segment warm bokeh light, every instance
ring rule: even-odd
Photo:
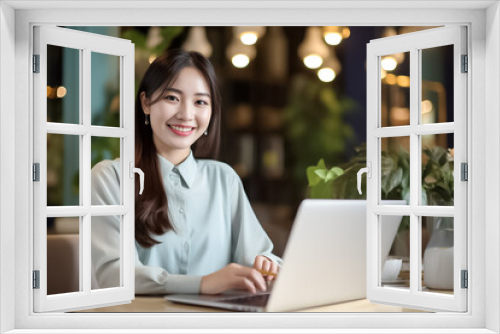
[[[254,32],[245,32],[239,36],[241,42],[246,45],[252,45],[256,43],[258,38],[257,34]]]
[[[326,82],[331,82],[335,79],[336,75],[336,74],[333,69],[329,68],[323,68],[318,71],[318,76],[321,81]]]
[[[243,68],[247,66],[249,64],[250,60],[248,56],[244,54],[236,54],[232,59],[232,63],[235,67],[239,68]]]
[[[381,79],[384,79],[386,77],[387,73],[388,72],[383,69],[381,69]]]
[[[57,88],[57,92],[56,94],[58,98],[62,98],[67,94],[67,90],[64,86],[60,86]]]
[[[304,58],[303,63],[304,61],[305,66],[311,69],[316,69],[320,67],[322,65],[323,61],[322,57],[321,57],[318,55],[313,54]]]
[[[387,74],[385,78],[385,82],[390,85],[395,85],[397,82],[396,76],[393,74]]]
[[[297,50],[299,56],[303,61],[306,67],[312,69],[316,69],[320,67],[325,59],[329,57],[330,51],[328,45],[324,42],[322,30],[320,27],[308,27],[306,31],[305,38],[299,46],[298,51]]]
[[[342,41],[343,37],[341,33],[339,32],[327,32],[329,33],[325,33],[324,38],[326,43],[330,45],[338,45]]]
[[[47,86],[47,98],[51,99],[55,98],[55,91],[51,86]]]
[[[410,87],[410,78],[411,77],[407,76],[399,75],[401,76],[397,76],[396,81],[397,79],[397,84],[401,87]]]
[[[423,100],[421,106],[421,110],[422,114],[430,113],[432,111],[433,107],[433,105],[431,101],[429,100]]]
[[[391,71],[395,69],[397,66],[397,62],[395,58],[391,56],[387,56],[382,59],[381,64],[382,68],[387,71]]]
[[[398,65],[399,64],[403,63],[403,62],[405,58],[405,53],[403,52],[401,53],[397,53],[392,56],[396,59]]]
[[[149,58],[149,63],[151,64],[156,59],[156,55],[151,55]]]
[[[346,39],[350,37],[350,28],[348,27],[343,27],[342,31],[342,35],[344,39]]]
[[[409,112],[410,112],[408,108],[394,107],[392,107],[390,113],[391,111],[391,117],[393,121],[397,123],[400,122],[404,123],[408,121],[409,119]]]

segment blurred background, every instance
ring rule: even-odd
[[[278,27],[66,27],[72,29],[132,40],[135,45],[135,70],[136,90],[149,64],[158,56],[170,49],[179,48],[198,51],[210,59],[215,69],[222,98],[222,136],[220,160],[229,163],[242,179],[246,192],[259,219],[273,241],[276,255],[282,256],[299,203],[306,198],[327,198],[354,199],[365,198],[356,190],[356,172],[366,165],[366,46],[370,40],[432,28],[428,27]],[[79,123],[80,70],[78,50],[49,46],[47,100],[49,122]],[[422,50],[422,123],[453,122],[453,50],[452,46]],[[47,206],[80,205],[79,136],[47,134]],[[453,134],[422,136],[422,185],[426,203],[430,205],[453,205]],[[92,125],[120,126],[120,62],[119,57],[92,52],[91,87]],[[409,125],[409,52],[386,56],[381,59],[382,126]],[[409,199],[409,137],[382,139],[382,199]],[[92,166],[104,159],[113,159],[120,156],[120,139],[92,137]],[[48,218],[49,234],[78,234],[79,218]],[[398,237],[391,253],[403,258],[408,256],[408,223],[404,218]],[[428,236],[425,231],[422,242],[427,244]]]

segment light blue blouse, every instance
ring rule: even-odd
[[[163,157],[158,155],[168,202],[168,214],[174,228],[162,235],[151,235],[161,243],[149,248],[144,248],[136,242],[135,281],[135,289],[138,294],[161,293],[199,293],[202,276],[212,273],[233,262],[252,267],[256,255],[264,255],[281,266],[281,259],[272,253],[273,244],[259,223],[251,207],[240,179],[233,169],[227,164],[213,160],[195,159],[192,152],[185,161],[176,166]],[[100,287],[119,287],[120,257],[119,230],[120,222],[118,217],[92,217],[92,264]],[[92,205],[119,205],[119,158],[113,161],[107,160],[98,163],[92,170]]]

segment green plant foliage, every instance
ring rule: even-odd
[[[409,153],[400,146],[398,150],[382,151],[381,170],[381,177],[382,199],[401,199],[409,201],[409,191],[410,187],[409,174]]]
[[[122,33],[122,38],[130,40],[134,45],[136,49],[146,49],[146,40],[147,36],[137,29],[132,28],[127,30]]]
[[[423,152],[428,159],[422,174],[422,184],[426,194],[427,194],[427,201],[435,205],[453,205],[454,201],[454,161],[447,150],[441,147],[434,147],[431,149],[424,149]]]
[[[328,183],[319,181],[326,179],[326,165],[322,158],[317,166],[311,166],[307,168],[307,175],[312,198],[355,199],[366,199],[366,190],[360,195],[357,190],[357,173],[361,168],[366,167],[366,144],[356,148],[356,155],[347,163],[337,168],[344,171]],[[423,150],[426,160],[422,167],[422,204],[442,205],[444,206],[453,205],[454,191],[454,161],[448,150],[441,147],[434,147],[431,149],[427,148]],[[382,200],[392,199],[409,201],[410,185],[410,153],[400,146],[397,150],[382,151],[381,171]],[[402,221],[399,231],[409,230],[409,217],[405,216]],[[362,189],[366,189],[366,173],[362,176]],[[452,224],[448,224],[453,228]]]
[[[307,175],[309,183],[310,190],[310,194],[311,198],[320,199],[325,199],[332,198],[333,194],[333,190],[332,183],[336,178],[344,173],[343,169],[338,167],[334,167],[330,169],[327,168],[323,159],[321,159],[316,166],[311,166],[307,168]]]
[[[355,134],[351,126],[344,122],[344,115],[354,109],[354,103],[351,99],[339,96],[330,83],[323,83],[316,78],[301,74],[293,78],[288,102],[285,112],[286,134],[294,161],[294,177],[299,180],[303,180],[303,172],[310,166],[315,163],[321,158],[331,162],[341,161],[345,153],[345,143],[354,139]]]
[[[366,145],[364,144],[355,149],[357,154],[348,162],[340,167],[344,169],[344,173],[333,182],[333,199],[366,199],[366,174],[363,174],[361,179],[362,183],[361,189],[363,190],[361,195],[357,189],[357,174],[360,169],[366,167]]]

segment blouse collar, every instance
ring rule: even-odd
[[[192,150],[188,157],[182,162],[178,165],[175,165],[165,158],[157,153],[160,164],[160,166],[163,177],[167,176],[171,173],[179,174],[184,181],[188,188],[191,188],[196,178],[197,168],[197,164],[196,160],[193,155]]]

